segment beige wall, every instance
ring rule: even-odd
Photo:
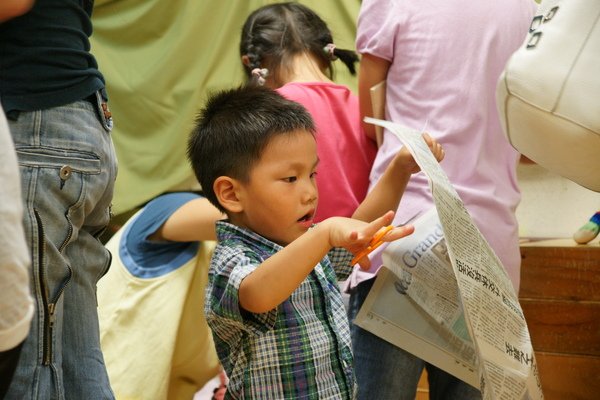
[[[600,194],[584,188],[568,180],[546,170],[536,164],[520,164],[518,170],[519,183],[522,191],[522,200],[517,210],[517,216],[520,226],[520,237],[569,237],[597,211],[600,210]]]

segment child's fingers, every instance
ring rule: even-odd
[[[361,269],[364,270],[369,270],[371,266],[371,264],[370,260],[368,256],[365,256],[358,260],[358,264]]]
[[[434,141],[432,137],[426,132],[425,131],[422,135],[424,140],[425,140],[426,144],[431,147],[431,145],[433,142]]]
[[[366,247],[361,248],[358,252],[355,252],[355,256],[352,261],[352,265],[359,264],[360,268],[367,270],[369,269],[371,264],[368,255],[384,242],[390,242],[412,234],[414,231],[414,226],[410,225],[407,225],[399,227],[392,227],[388,225],[387,227],[392,229],[384,231],[385,228],[381,228],[372,239],[376,239],[376,241],[371,243]]]
[[[368,226],[368,228],[372,228],[373,232],[370,236],[372,236],[380,229],[385,226],[390,225],[393,220],[395,213],[395,212],[390,210],[380,217],[372,221]]]
[[[409,224],[407,225],[399,226],[395,227],[384,236],[382,237],[382,241],[387,242],[394,241],[407,236],[414,232],[414,226]]]
[[[440,162],[444,159],[445,155],[445,152],[441,145],[442,144],[440,144],[436,142],[435,149],[432,150],[433,153],[437,161]]]
[[[432,151],[438,161],[440,161],[444,158],[445,152],[441,144],[438,142],[434,140],[432,144]]]
[[[445,152],[441,144],[434,139],[427,133],[423,133],[423,137],[425,141],[429,147],[431,149],[432,153],[438,162],[442,161],[445,155]]]
[[[357,236],[353,238],[355,243],[359,245],[362,243],[368,244],[371,240],[378,232],[382,228],[392,223],[395,214],[394,211],[388,211],[387,213],[369,223],[365,226],[358,232],[357,231]]]

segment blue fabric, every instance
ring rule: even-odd
[[[132,275],[141,278],[153,278],[162,276],[181,267],[197,255],[199,242],[175,242],[167,241],[161,242],[151,241],[147,239],[154,232],[177,210],[189,201],[199,198],[199,195],[188,192],[178,192],[159,196],[150,202],[135,216],[133,221],[126,226],[119,245],[119,255],[123,264]]]

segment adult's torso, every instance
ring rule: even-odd
[[[518,229],[515,213],[520,197],[516,174],[518,155],[502,135],[494,95],[497,80],[508,58],[524,40],[534,9],[534,3],[525,0],[483,1],[456,0],[448,2],[371,0],[364,2],[358,27],[357,46],[360,53],[369,53],[392,62],[387,77],[386,118],[414,129],[425,129],[444,146],[447,156],[441,164],[482,233],[503,262],[514,284],[518,287],[520,259],[518,245]],[[395,222],[403,222],[433,206],[426,177],[421,173],[413,176],[404,194]],[[391,133],[386,132],[371,175],[371,186],[377,181],[402,144]]]
[[[93,0],[37,0],[29,12],[0,25],[0,98],[3,108],[7,113],[13,110],[29,111],[45,109],[64,105],[87,97],[95,91],[104,88],[104,80],[98,69],[96,61],[90,51],[89,37],[92,33],[91,17]]]

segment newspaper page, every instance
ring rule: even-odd
[[[474,346],[468,332],[458,296],[458,290],[445,243],[443,231],[435,209],[432,209],[411,223],[415,226],[415,232],[399,241],[391,242],[383,253],[383,268],[379,271],[377,279],[355,321],[359,326],[372,332],[376,331],[379,336],[475,387],[479,387],[477,372],[477,358]]]
[[[435,206],[435,212],[425,214],[417,223],[428,228],[415,230],[426,231],[424,237],[417,236],[409,241],[405,238],[389,245],[383,254],[384,264],[395,276],[379,285],[377,296],[388,293],[388,297],[367,300],[355,322],[383,338],[395,336],[389,332],[396,328],[396,333],[419,335],[419,341],[429,343],[429,352],[424,359],[480,389],[484,399],[543,399],[536,362],[526,322],[516,294],[500,261],[474,223],[443,170],[433,156],[419,131],[406,128],[392,122],[367,118],[367,122],[382,126],[397,136],[409,149],[428,178]],[[395,309],[399,298],[406,310],[412,310],[411,318],[426,321],[435,328],[435,335],[423,336],[424,329],[411,328],[411,322],[404,314],[385,315],[381,309]],[[410,346],[398,345],[411,353],[423,349]],[[403,296],[389,297],[390,287]],[[476,380],[468,373],[476,369]],[[382,300],[390,301],[383,306]],[[446,240],[435,240],[442,237]]]

